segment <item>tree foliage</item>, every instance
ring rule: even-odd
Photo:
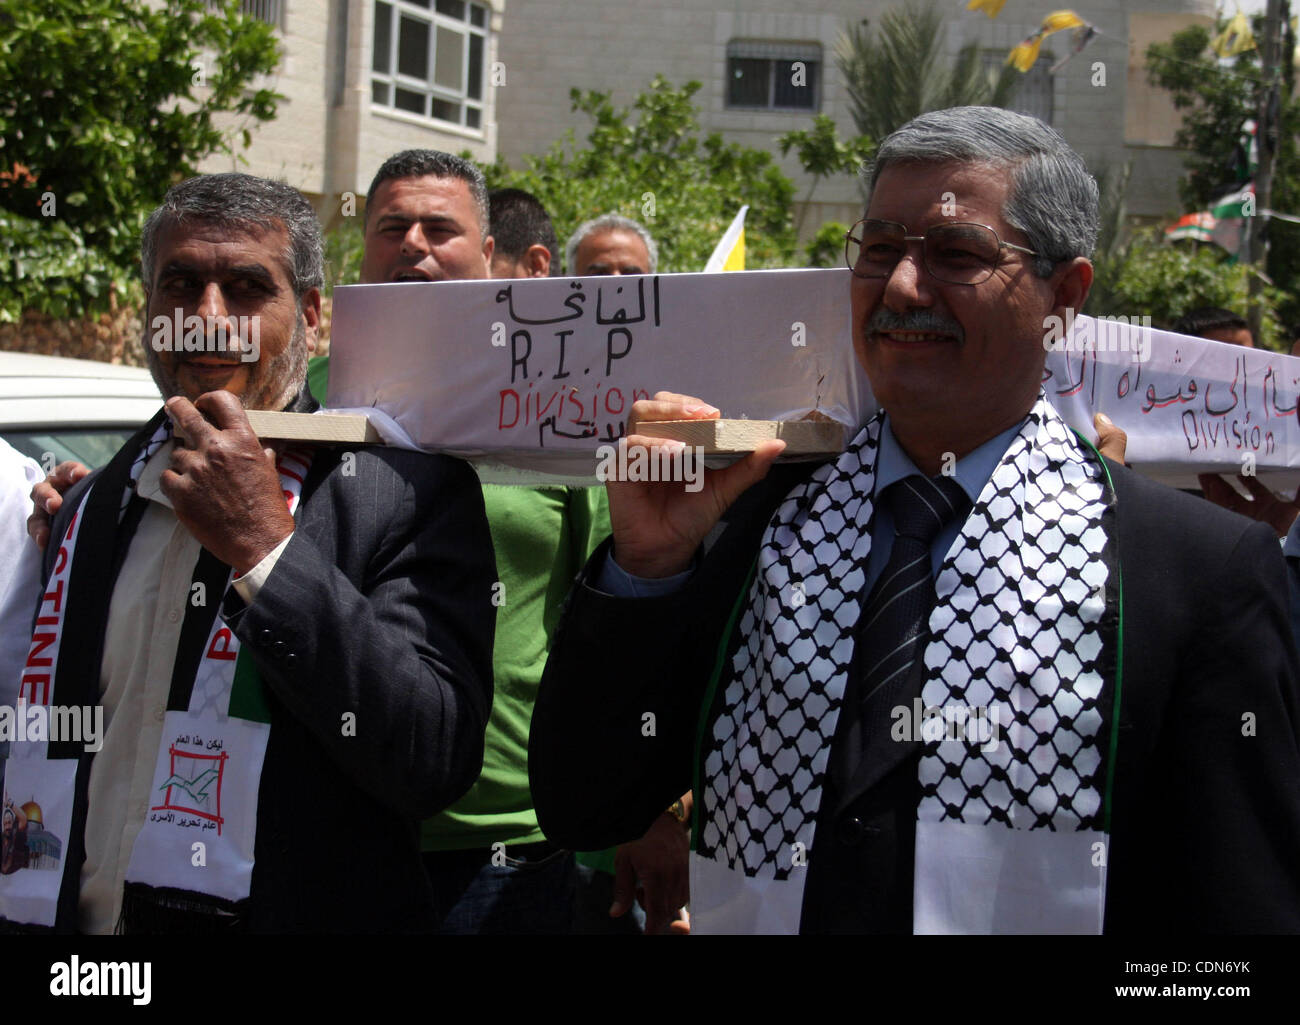
[[[123,290],[135,279],[140,226],[171,184],[196,173],[196,164],[212,153],[233,152],[232,139],[218,124],[219,114],[244,117],[243,145],[249,144],[248,123],[273,119],[279,97],[267,88],[252,88],[256,75],[273,72],[279,60],[279,48],[270,26],[240,14],[238,0],[212,11],[204,0],[174,0],[159,7],[140,0],[7,0],[0,10],[0,207],[0,318],[13,319],[26,304],[63,317],[103,306],[110,283]]]
[[[1186,151],[1186,174],[1178,185],[1185,212],[1205,209],[1215,200],[1241,187],[1249,175],[1246,150],[1240,141],[1244,122],[1258,117],[1257,94],[1262,73],[1257,51],[1249,51],[1223,62],[1208,49],[1212,31],[1202,26],[1193,26],[1174,34],[1168,43],[1153,43],[1147,50],[1147,70],[1150,83],[1168,90],[1183,119],[1174,141]],[[1292,91],[1289,70],[1281,85],[1276,132],[1261,140],[1261,145],[1276,145],[1277,159],[1274,171],[1271,209],[1300,215],[1300,180],[1295,131],[1300,122],[1300,108]],[[1277,220],[1268,221],[1270,248],[1266,271],[1277,287],[1281,315],[1290,323],[1300,319],[1300,226]],[[1262,38],[1262,24],[1257,17],[1254,27],[1256,38]],[[1244,310],[1243,302],[1232,308]]]
[[[613,211],[645,223],[659,245],[661,271],[699,271],[742,204],[750,205],[745,224],[747,268],[789,265],[796,249],[790,211],[795,188],[767,152],[724,141],[719,133],[701,134],[697,109],[691,99],[701,83],[689,82],[677,89],[658,75],[628,108],[614,108],[608,93],[571,90],[572,109],[588,116],[592,123],[582,146],[571,130],[542,156],[525,156],[522,169],[511,169],[502,159],[485,169],[490,187],[517,187],[533,192],[546,207],[562,241],[583,221]]]
[[[0,267],[6,276],[0,283],[0,321],[17,321],[25,309],[34,309],[60,317],[76,315],[89,306],[106,302],[110,287],[125,280],[123,269],[112,264],[103,252],[87,246],[82,234],[61,221],[24,218],[0,209]]]
[[[1086,306],[1086,312],[1092,315],[1119,314],[1122,300],[1118,293],[1119,283],[1118,278],[1125,263],[1132,240],[1127,224],[1126,192],[1132,169],[1132,161],[1124,163],[1118,169],[1101,165],[1095,172],[1099,190],[1099,229],[1097,243],[1091,256],[1094,270],[1094,278]]]
[[[839,268],[845,266],[845,234],[849,231],[851,226],[837,221],[826,221],[805,247],[806,265],[815,268]]]
[[[1092,315],[1150,316],[1154,327],[1167,328],[1181,315],[1198,306],[1216,306],[1239,312],[1246,308],[1250,270],[1247,265],[1230,263],[1218,247],[1187,242],[1165,243],[1161,228],[1141,229],[1107,261],[1098,263],[1097,287],[1089,298],[1087,312]],[[1263,287],[1264,311],[1259,342],[1266,348],[1289,352],[1289,344],[1276,310],[1283,297],[1276,288]]]
[[[818,178],[841,173],[856,173],[866,153],[875,147],[868,137],[860,136],[846,142],[840,140],[833,120],[827,114],[816,114],[812,129],[789,131],[776,140],[784,156],[793,148],[805,171]]]
[[[1257,117],[1257,90],[1261,76],[1257,51],[1247,51],[1228,61],[1218,59],[1209,48],[1211,33],[1206,26],[1195,25],[1174,34],[1168,43],[1152,43],[1147,50],[1147,75],[1152,84],[1169,91],[1175,107],[1181,112],[1182,122],[1175,135],[1175,144],[1187,151],[1185,176],[1179,183],[1180,196],[1188,210],[1204,209],[1214,200],[1241,186],[1249,177],[1240,140],[1245,120]]]
[[[324,250],[326,279],[323,294],[330,295],[335,284],[345,285],[357,283],[360,279],[365,239],[362,219],[358,217],[341,217],[335,226],[324,232]]]
[[[779,137],[777,143],[784,157],[793,148],[802,167],[811,179],[796,229],[800,229],[817,185],[824,178],[840,174],[857,174],[867,157],[874,149],[874,142],[864,135],[845,141],[840,140],[835,123],[828,115],[819,113],[813,118],[813,128],[790,131]],[[808,251],[816,266],[824,266],[820,261],[821,242],[815,238],[810,244]],[[824,225],[819,234],[825,231]]]
[[[873,35],[866,19],[846,29],[835,57],[846,84],[853,118],[859,133],[877,142],[921,113],[965,105],[1005,106],[1016,86],[1019,73],[1005,64],[998,73],[987,71],[977,42],[963,46],[954,62],[945,57],[942,34],[947,13],[932,2],[923,6],[914,4],[887,11],[880,19],[879,31]]]

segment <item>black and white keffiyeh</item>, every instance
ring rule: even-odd
[[[1101,836],[1105,768],[1103,699],[1115,669],[1113,594],[1106,516],[1112,500],[1103,468],[1041,395],[980,495],[937,574],[919,711],[952,709],[987,716],[983,736],[943,726],[963,716],[933,717],[937,730],[922,733],[914,927],[918,930],[1091,929],[1099,872],[1087,856],[1069,907],[1056,917],[1027,879],[1025,917],[981,907],[953,909],[947,897],[923,890],[978,883],[958,878],[975,863],[986,873],[1045,857],[1022,849],[1029,834],[1078,834],[1071,844]],[[806,862],[852,657],[874,518],[875,471],[883,414],[867,425],[837,461],[822,468],[787,496],[764,533],[751,587],[718,686],[721,695],[702,745],[697,849],[693,856],[693,919],[708,931],[796,931]]]

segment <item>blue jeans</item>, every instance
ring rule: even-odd
[[[573,853],[543,843],[505,849],[504,864],[494,865],[491,849],[424,853],[424,865],[435,895],[435,906],[441,922],[438,932],[445,935],[499,935],[566,934],[570,932],[576,877]]]

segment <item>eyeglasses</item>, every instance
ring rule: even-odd
[[[950,284],[973,285],[986,281],[1000,262],[1002,249],[1006,248],[1033,256],[1040,255],[1025,247],[1002,241],[991,227],[977,223],[951,222],[933,226],[922,236],[908,235],[904,224],[866,218],[854,225],[845,235],[845,261],[853,275],[864,278],[888,278],[902,258],[909,241],[921,241],[923,266],[936,280]]]

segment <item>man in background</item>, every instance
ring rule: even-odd
[[[27,544],[25,525],[33,507],[28,493],[46,476],[39,464],[0,439],[0,548],[8,554],[0,569],[0,706],[14,707],[17,700],[21,665],[27,656],[32,636],[32,612],[41,589],[40,551],[34,545]],[[3,782],[4,760],[8,753],[9,741],[0,740],[0,782]]]
[[[559,270],[558,241],[549,215],[539,200],[527,191],[515,188],[502,188],[489,193],[490,229],[494,244],[490,275],[495,278],[521,278],[554,276]]]
[[[1235,478],[1248,495],[1244,496],[1222,474],[1199,474],[1198,479],[1203,497],[1217,505],[1267,524],[1282,538],[1288,538],[1288,534],[1300,513],[1300,503],[1295,498],[1289,501],[1276,495],[1255,476],[1239,474]],[[1187,312],[1170,327],[1176,333],[1251,348],[1257,347],[1246,320],[1229,310],[1215,307],[1200,307]],[[1300,536],[1286,541],[1288,558],[1300,559]]]
[[[568,586],[587,557],[610,530],[603,488],[482,486],[499,574],[496,642],[493,653],[494,694],[481,775],[463,798],[420,828],[425,867],[437,899],[440,929],[443,934],[554,934],[570,932],[575,880],[574,854],[549,843],[538,826],[527,777],[527,741],[535,695]],[[555,232],[541,203],[523,190],[507,190],[488,198],[481,171],[469,162],[437,151],[407,151],[385,161],[368,192],[366,246],[361,283],[547,276]]]
[[[688,832],[693,803],[689,790],[660,815],[640,839],[602,850],[578,853],[579,883],[574,930],[585,933],[660,933],[672,922],[674,931],[689,931],[686,918],[678,919],[678,910],[688,900]],[[636,221],[612,212],[585,222],[577,227],[566,245],[566,264],[572,276],[609,276],[655,273],[657,266],[657,244],[647,229]]]
[[[657,270],[657,244],[646,228],[632,219],[611,213],[585,222],[576,229],[566,245],[566,265],[571,276],[586,276],[652,274]]]
[[[1257,347],[1246,319],[1228,310],[1215,307],[1200,307],[1187,312],[1170,327],[1176,333],[1252,348]]]

